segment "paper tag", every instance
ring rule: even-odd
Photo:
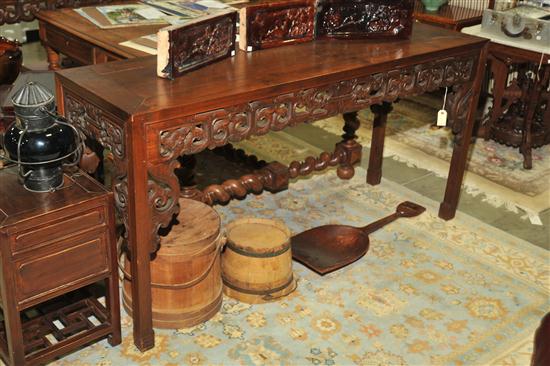
[[[219,1],[211,0],[201,0],[196,2],[199,4],[208,8],[221,9],[229,7],[229,6]]]
[[[528,214],[529,219],[532,225],[535,225],[542,226],[543,224],[539,216],[540,215],[534,214]]]
[[[159,19],[164,18],[165,14],[154,8],[152,8],[146,7],[148,8],[136,9],[135,12],[142,16],[146,19]]]
[[[447,111],[443,109],[441,110],[439,110],[437,116],[437,126],[446,126],[447,122]]]

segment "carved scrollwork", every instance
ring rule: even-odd
[[[316,30],[317,35],[345,38],[371,38],[396,37],[405,38],[410,35],[412,24],[413,0],[320,0],[317,5]]]
[[[461,145],[463,141],[463,133],[464,127],[467,122],[469,107],[473,99],[473,89],[471,83],[467,84],[453,86],[452,92],[449,95],[447,102],[448,104],[447,108],[449,112],[449,119],[451,122],[451,128],[455,138],[454,142],[458,145]]]
[[[388,72],[338,82],[315,88],[311,88],[281,95],[268,100],[255,101],[191,116],[184,118],[179,124],[179,128],[160,131],[159,156],[151,158],[167,161],[183,154],[194,154],[207,148],[211,149],[244,139],[252,135],[262,135],[272,130],[279,130],[298,123],[311,121],[365,108],[371,105],[394,101],[399,97],[421,94],[442,87],[467,83],[472,80],[476,58],[472,56],[460,58],[446,59],[406,68],[392,70]],[[456,120],[455,131],[463,120],[462,112],[468,108],[463,108],[450,116]]]
[[[165,228],[169,226],[174,216],[179,213],[179,193],[180,191],[178,179],[174,172],[179,166],[178,160],[174,160],[169,164],[159,166],[154,170],[149,169],[148,186],[148,202],[151,209],[152,218],[151,239],[152,246],[150,252],[155,252],[158,248],[160,244],[160,236],[158,232],[161,227]]]
[[[94,138],[99,141],[102,145],[110,149],[117,158],[123,159],[125,155],[124,138],[124,133],[123,128],[118,125],[113,118],[109,117],[99,108],[87,102],[85,102],[67,93],[65,95],[65,102],[66,118],[72,123],[80,128],[86,135]]]
[[[275,5],[265,6],[263,3],[256,6],[253,5],[247,8],[246,21],[246,26],[242,27],[245,31],[246,45],[254,49],[259,49],[279,46],[285,44],[308,41],[313,39],[314,33],[314,20],[315,10],[312,2],[304,1],[301,3],[280,3],[283,5]]]

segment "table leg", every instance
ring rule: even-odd
[[[16,298],[10,295],[16,293],[14,286],[14,282],[11,264],[4,260],[2,263],[2,276],[0,286],[0,293],[2,297],[2,304],[4,320],[5,336],[7,343],[7,354],[8,360],[11,365],[23,365],[25,361],[24,341],[20,314],[17,308]],[[3,253],[2,257],[8,258],[8,256]]]
[[[448,105],[450,110],[449,114],[452,125],[452,130],[455,136],[455,140],[444,197],[439,210],[439,217],[448,220],[452,219],[455,215],[459,199],[461,186],[464,174],[477,108],[485,66],[487,54],[487,44],[480,52],[480,56],[478,60],[474,79],[467,83],[453,87],[453,92],[448,99],[449,103]]]
[[[367,171],[367,183],[371,185],[375,185],[379,184],[381,180],[382,170],[383,153],[385,136],[385,131],[388,113],[390,113],[393,108],[391,103],[384,102],[381,104],[371,106],[371,110],[375,115],[373,123],[373,131],[369,159],[369,163]]]
[[[47,53],[47,57],[49,65],[49,69],[54,71],[57,70],[61,69],[60,62],[60,54],[48,46],[45,46],[46,51]]]
[[[493,127],[497,119],[502,116],[503,102],[503,96],[506,85],[508,74],[508,67],[506,62],[495,57],[491,57],[489,64],[491,75],[492,73],[493,87],[493,94],[492,107],[487,116],[482,116],[487,120],[478,128],[477,136],[488,140],[490,139]]]

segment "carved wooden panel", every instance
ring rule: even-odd
[[[158,32],[158,59],[157,72],[158,76],[166,78],[173,78],[189,71],[213,62],[234,55],[235,51],[235,40],[237,15],[236,11],[231,11],[181,26],[164,28]]]
[[[64,98],[64,102],[66,114],[66,118],[73,124],[79,128],[88,136],[94,137],[105,147],[109,148],[116,157],[122,159],[125,157],[124,134],[121,121],[117,121],[113,118],[94,105],[84,101],[65,90]]]
[[[54,9],[68,7],[77,7],[107,3],[113,2],[115,0],[0,0],[0,25],[7,23],[10,24],[25,21],[33,21],[36,13],[40,10],[45,9]]]
[[[170,160],[182,154],[191,154],[245,139],[252,135],[263,135],[272,130],[280,130],[288,126],[329,117],[346,112],[355,111],[384,101],[391,102],[400,97],[419,94],[439,88],[469,82],[473,77],[477,56],[466,56],[461,58],[445,59],[415,66],[343,81],[314,88],[301,90],[277,96],[267,100],[260,100],[195,115],[182,119],[178,128],[159,131],[159,156],[149,156],[150,160]]]
[[[414,6],[414,0],[320,0],[317,7],[316,24],[316,33],[318,37],[357,38],[408,38],[411,34],[413,22],[412,17]]]
[[[249,51],[302,42],[312,41],[314,37],[315,3],[313,0],[293,0],[291,1],[264,3],[248,6],[240,10],[240,31],[239,46],[242,50]]]

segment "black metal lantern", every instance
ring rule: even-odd
[[[82,151],[78,131],[55,114],[55,105],[54,96],[44,87],[36,83],[30,82],[13,96],[12,100],[16,117],[15,121],[6,131],[4,138],[4,148],[8,155],[8,160],[18,164],[24,187],[30,191],[45,192],[55,190],[63,185],[63,164],[72,160],[69,164],[76,164]]]

